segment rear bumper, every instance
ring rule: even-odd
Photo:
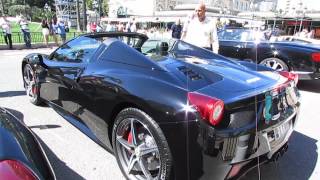
[[[220,132],[209,126],[201,121],[195,123],[199,125],[192,124],[194,129],[189,130],[191,137],[189,135],[189,151],[190,179],[235,179],[245,174],[250,170],[257,165],[257,161],[258,157],[260,164],[276,159],[286,151],[287,147],[287,143],[293,131],[294,126],[298,117],[299,107],[297,107],[295,112],[289,117],[281,122],[262,130],[255,132],[255,127],[251,127],[250,129],[234,129],[233,132]],[[279,136],[277,140],[272,140],[271,135],[284,129],[285,125],[289,125],[289,128]],[[196,140],[198,146],[194,146]],[[198,134],[193,133],[198,131]]]

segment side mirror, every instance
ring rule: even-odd
[[[43,62],[43,58],[42,55],[38,54],[36,54],[33,56],[32,57],[30,60],[32,64],[41,64]]]

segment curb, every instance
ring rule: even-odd
[[[47,48],[45,44],[43,43],[34,43],[31,48],[28,48],[24,45],[26,44],[13,44],[13,49],[11,50],[16,50],[31,49],[46,48]],[[7,45],[0,45],[0,50],[10,50]],[[53,48],[57,47],[55,43],[54,42],[50,42],[48,43],[49,47],[51,47]]]

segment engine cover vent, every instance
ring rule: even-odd
[[[182,72],[182,73],[188,77],[190,78],[188,79],[195,80],[199,80],[203,78],[197,73],[192,70],[192,69],[185,66],[181,66],[177,68],[178,70]]]

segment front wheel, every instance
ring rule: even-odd
[[[39,88],[36,82],[36,77],[35,73],[30,65],[31,64],[26,64],[23,69],[23,77],[24,85],[27,97],[28,97],[30,102],[36,105],[40,105],[42,102],[39,95]]]
[[[259,64],[269,67],[277,71],[288,71],[289,69],[285,62],[280,59],[276,58],[269,58],[262,60]]]
[[[170,151],[166,140],[161,130],[156,122],[144,112],[135,108],[128,108],[121,111],[117,116],[113,127],[112,138],[114,153],[121,171],[127,179],[140,180],[163,179],[169,179],[172,160]]]

